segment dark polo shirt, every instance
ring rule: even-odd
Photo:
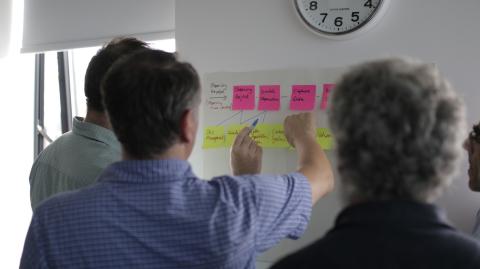
[[[385,201],[383,202],[371,202],[354,205],[343,210],[337,218],[334,228],[325,235],[322,239],[277,263],[272,269],[289,268],[327,268],[331,269],[335,268],[402,269],[421,268],[480,269],[480,243],[456,230],[449,225],[443,212],[433,205],[419,203],[408,201]]]

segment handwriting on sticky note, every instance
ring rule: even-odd
[[[236,137],[245,126],[246,128],[246,125],[238,124],[227,125],[226,140],[226,145],[227,147],[231,147]]]
[[[323,84],[323,92],[322,96],[321,105],[320,106],[321,110],[326,110],[328,105],[328,99],[331,92],[334,89],[335,85],[336,84]]]
[[[272,141],[272,125],[270,124],[258,124],[252,132],[251,131],[250,137],[260,146],[265,148],[270,147],[271,147]]]
[[[203,148],[205,149],[220,148],[225,147],[225,131],[224,126],[209,126],[204,129],[204,139]]]
[[[232,110],[253,110],[255,107],[255,86],[253,85],[239,85],[233,87],[233,89]]]
[[[272,124],[272,133],[271,146],[274,148],[288,148],[289,146],[289,144],[285,136],[284,128],[283,124]]]
[[[231,110],[231,105],[227,97],[228,88],[227,84],[221,83],[214,83],[212,82],[206,90],[207,97],[206,100],[207,107],[214,110]]]
[[[323,150],[332,150],[333,140],[331,133],[331,131],[327,128],[318,128],[316,131],[316,137],[317,143],[319,143]]]
[[[297,110],[304,111],[313,110],[315,106],[316,92],[316,85],[292,85],[292,91],[290,103],[290,110]]]
[[[261,85],[259,89],[260,89],[259,98],[258,110],[271,111],[278,111],[280,108],[280,85]]]

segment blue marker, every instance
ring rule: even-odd
[[[259,120],[258,117],[252,124],[250,127],[251,130],[253,130],[256,126]]]

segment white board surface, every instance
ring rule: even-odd
[[[344,69],[340,68],[322,68],[318,69],[278,70],[243,72],[222,72],[206,74],[203,80],[203,94],[202,99],[203,113],[202,117],[203,127],[222,125],[226,127],[231,124],[251,124],[255,119],[259,119],[259,123],[283,123],[284,118],[290,114],[302,111],[291,111],[289,107],[292,89],[293,85],[317,85],[316,100],[314,109],[317,121],[317,127],[328,128],[327,115],[328,110],[321,110],[323,84],[335,83]],[[309,227],[302,238],[296,241],[286,239],[272,249],[262,255],[258,260],[266,262],[273,262],[285,255],[301,248],[321,237],[333,224],[335,218],[341,207],[338,191],[334,191],[321,200],[314,208]],[[262,166],[262,173],[270,173],[281,174],[296,171],[297,161],[295,150],[284,148],[265,148]],[[230,148],[203,149],[204,178],[211,178],[219,175],[230,174],[229,157]],[[256,93],[255,110],[231,111],[233,87],[238,85],[255,85]],[[258,111],[259,89],[260,85],[280,85],[281,106],[279,111]],[[326,153],[333,166],[335,166],[335,157],[333,151],[329,149]]]

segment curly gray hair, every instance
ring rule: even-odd
[[[341,78],[334,91],[332,99],[332,108],[329,114],[329,120],[337,145],[338,169],[343,185],[343,191],[348,201],[371,200],[406,199],[421,201],[431,201],[436,198],[443,188],[449,184],[461,155],[461,146],[465,128],[464,106],[447,81],[441,77],[435,66],[407,59],[396,58],[369,62],[354,67]]]

